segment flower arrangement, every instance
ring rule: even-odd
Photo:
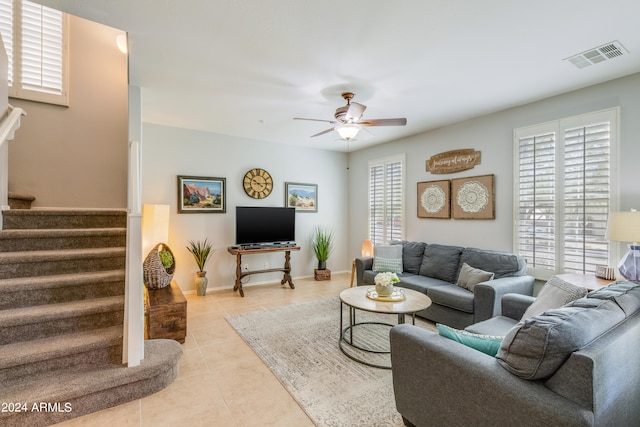
[[[394,290],[394,284],[400,282],[399,278],[398,278],[396,273],[388,272],[383,272],[377,274],[374,279],[375,287],[376,291],[379,296],[389,296],[393,294]]]

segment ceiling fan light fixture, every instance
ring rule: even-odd
[[[335,127],[336,131],[344,141],[349,141],[355,138],[361,129],[359,125],[352,123],[346,123]]]

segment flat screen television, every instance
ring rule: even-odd
[[[236,206],[236,244],[241,246],[281,244],[293,244],[295,241],[295,208],[281,207],[248,207]]]

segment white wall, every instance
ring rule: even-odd
[[[70,15],[69,108],[12,98],[10,103],[25,110],[27,114],[21,122],[21,127],[9,148],[9,190],[35,196],[34,207],[123,208],[127,206],[127,139],[128,123],[127,98],[128,94],[127,57],[117,49],[116,38],[122,31]]]
[[[368,235],[368,224],[361,219],[368,216],[367,204],[368,160],[406,152],[407,161],[406,180],[406,239],[410,240],[512,251],[513,129],[575,115],[620,106],[621,110],[620,127],[620,210],[640,207],[640,187],[637,183],[637,166],[640,158],[640,73],[627,77],[448,126],[428,132],[352,153],[349,159],[350,172],[349,227],[349,254],[357,256],[362,241]],[[417,182],[456,178],[495,173],[496,220],[457,220],[427,219],[417,218]],[[453,174],[432,174],[425,171],[425,161],[434,155],[448,150],[471,148],[481,151],[482,163],[471,170]]]
[[[209,289],[231,287],[235,280],[235,257],[227,253],[227,247],[235,243],[235,206],[284,206],[284,182],[318,183],[318,213],[296,213],[296,240],[302,250],[291,254],[293,277],[312,276],[317,263],[309,244],[314,228],[318,225],[334,228],[336,250],[328,260],[328,268],[335,272],[350,269],[351,260],[347,255],[347,213],[348,195],[346,154],[321,150],[313,150],[204,132],[143,123],[142,135],[143,182],[142,187],[143,203],[171,205],[169,245],[176,258],[176,272],[174,278],[183,290],[193,290],[197,267],[186,247],[189,240],[208,238],[214,245],[215,252],[205,267],[209,281]],[[177,175],[216,177],[226,178],[226,213],[177,213]],[[266,199],[256,200],[248,197],[241,186],[245,172],[256,166],[266,170],[274,177],[274,190]],[[248,262],[251,270],[263,269],[266,261],[271,269],[284,264],[284,253],[244,256],[243,263]],[[281,280],[282,272],[250,275],[250,284]]]

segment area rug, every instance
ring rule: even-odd
[[[338,347],[340,332],[340,303],[337,297],[317,301],[231,316],[226,319],[269,368],[317,426],[339,427],[344,426],[403,427],[402,419],[395,407],[391,371],[370,367],[354,361],[343,354]],[[388,348],[388,327],[377,325],[368,325],[355,332],[361,346]],[[357,321],[395,323],[398,319],[394,316],[357,311]],[[389,363],[388,355],[379,355],[367,361],[379,364]],[[419,326],[434,330],[433,326],[426,322],[418,321]],[[366,353],[355,350],[354,356],[366,358]],[[345,307],[344,314],[345,327],[349,317]]]

